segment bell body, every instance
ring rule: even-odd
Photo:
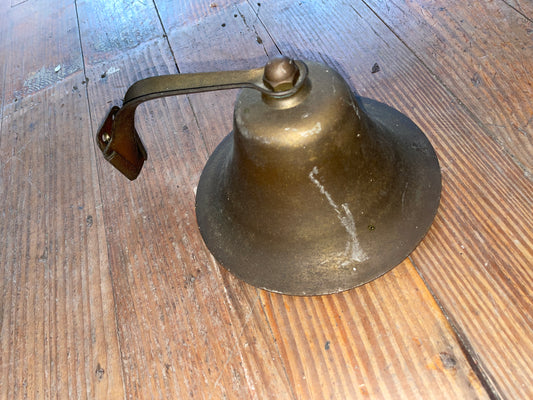
[[[238,277],[255,286],[279,293],[302,295],[314,295],[340,292],[365,283],[385,273],[401,262],[416,246],[430,227],[439,203],[441,183],[437,158],[427,138],[412,122],[400,113],[382,104],[369,100],[355,98],[346,82],[332,68],[306,61],[309,69],[309,79],[296,94],[286,98],[273,98],[251,89],[242,89],[237,100],[234,115],[234,131],[224,139],[210,158],[202,174],[197,191],[196,213],[200,231],[210,251],[223,266]]]

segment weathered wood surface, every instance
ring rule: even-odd
[[[513,139],[500,148],[501,132],[474,116],[476,107],[504,121],[507,109],[492,110],[492,103],[479,101],[465,88],[455,91],[438,70],[424,60],[426,48],[408,45],[423,40],[424,31],[391,32],[386,10],[356,2],[269,1],[265,2],[199,1],[113,2],[99,1],[55,2],[30,0],[0,7],[2,102],[0,133],[0,195],[2,218],[0,329],[0,398],[7,398],[441,398],[531,398],[533,340],[531,327],[532,187],[523,170],[525,150]],[[203,165],[217,144],[230,130],[235,90],[153,101],[139,108],[137,122],[150,156],[137,182],[129,182],[98,155],[92,135],[113,103],[119,104],[128,86],[138,79],[156,74],[256,67],[278,53],[325,62],[338,69],[361,95],[384,101],[410,116],[425,131],[437,150],[443,172],[443,198],[435,224],[421,246],[395,270],[368,285],[334,296],[299,298],[266,293],[244,284],[219,267],[201,241],[194,215],[194,193]],[[450,62],[463,44],[450,36],[439,57]],[[503,95],[503,102],[524,112],[531,105]],[[418,8],[409,2],[404,7],[416,17]],[[371,68],[378,61],[381,71],[372,75]],[[442,21],[443,33],[452,30]]]
[[[418,58],[467,109],[483,133],[494,138],[496,142],[522,166],[527,174],[533,179],[533,27],[531,2],[515,2],[514,9],[503,1],[471,2],[466,3],[455,0],[433,2],[397,1],[384,2],[369,0],[369,5],[375,12]]]
[[[531,21],[533,20],[533,4],[529,1],[525,0],[504,0],[504,2],[526,18]]]
[[[11,8],[2,4],[0,58],[3,69],[2,95],[3,103],[0,140],[0,202],[1,206],[0,235],[2,239],[0,246],[0,399],[79,398],[123,398],[122,369],[118,345],[112,287],[93,143],[85,88],[75,6],[66,2],[26,2]]]

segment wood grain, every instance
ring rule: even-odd
[[[215,0],[211,1],[201,0],[185,0],[179,1],[157,0],[155,3],[164,28],[168,32],[172,31],[178,28],[189,25],[204,25],[203,21],[206,17],[218,15],[229,15],[224,9],[232,8],[239,3],[246,3],[245,1],[227,0]],[[202,20],[202,24],[197,23]]]
[[[0,399],[41,398],[120,398],[122,394],[121,373],[114,315],[113,297],[105,244],[105,236],[95,166],[94,152],[86,150],[92,146],[86,98],[79,89],[72,89],[84,78],[79,73],[59,84],[6,106],[0,146],[1,167],[0,172],[2,214],[0,233],[4,239],[0,249],[0,262],[2,266],[0,358],[1,372]]]
[[[452,0],[436,3],[409,1],[391,1],[385,6],[380,2],[370,0],[369,6],[439,79],[468,109],[484,133],[494,138],[522,167],[533,181],[533,83],[533,22],[502,1],[462,3]],[[415,29],[419,34],[412,34]]]
[[[2,43],[0,48],[2,63],[5,69],[2,82],[4,103],[0,141],[0,200],[2,215],[0,222],[0,234],[4,239],[0,246],[1,283],[0,320],[0,399],[43,398],[121,398],[123,393],[111,282],[108,266],[98,183],[92,146],[86,96],[82,86],[81,61],[75,8],[65,2],[51,4],[20,3],[2,14]]]
[[[533,6],[531,2],[520,0],[503,0],[505,3],[514,9],[525,17],[531,21],[533,20]]]
[[[102,62],[121,52],[125,52],[151,40],[163,36],[162,28],[152,2],[126,0],[121,2],[113,1],[104,1],[76,0],[76,7],[78,13],[80,36],[89,40],[84,40],[82,44],[85,63],[92,64]]]
[[[6,9],[1,15],[3,37],[7,39],[1,41],[2,63],[6,65],[6,74],[3,83],[3,96],[6,103],[15,102],[26,96],[44,89],[57,83],[82,69],[82,59],[79,47],[78,27],[75,9],[71,1],[65,0],[60,0],[52,6],[47,2],[37,2],[31,1]]]
[[[294,298],[266,293],[262,293],[262,298],[297,398],[461,398],[476,398],[487,396],[477,378],[464,357],[453,333],[411,263],[406,261],[388,274],[371,284],[337,295],[314,298]]]

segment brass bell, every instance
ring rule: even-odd
[[[138,104],[157,97],[219,89],[243,87],[237,99],[234,114],[234,130],[219,145],[209,159],[199,181],[196,200],[196,215],[200,231],[207,246],[217,260],[234,275],[257,287],[275,292],[296,295],[318,295],[340,292],[371,281],[393,268],[409,255],[428,231],[438,208],[441,188],[441,176],[436,154],[423,132],[403,114],[381,103],[365,98],[356,98],[343,78],[331,68],[314,62],[293,61],[284,56],[269,60],[265,68],[243,71],[174,75],[150,78],[137,82],[127,91],[122,108],[114,107],[97,135],[97,141],[106,158],[130,179],[136,179],[147,154],[134,126],[134,112]]]

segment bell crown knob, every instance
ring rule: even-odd
[[[285,56],[278,56],[269,60],[265,66],[264,70],[263,81],[267,87],[276,92],[281,92],[293,88],[299,76],[300,70],[293,60]]]

